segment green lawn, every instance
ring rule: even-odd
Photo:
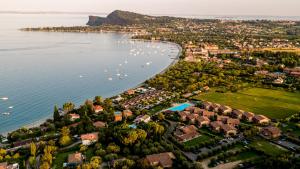
[[[272,156],[277,156],[283,153],[287,152],[287,150],[280,147],[267,141],[263,140],[261,140],[253,142],[249,145],[255,148],[257,150],[262,151],[266,154]]]
[[[259,156],[256,152],[252,151],[246,151],[244,152],[243,152],[234,156],[228,158],[230,159],[227,160],[232,161],[237,161],[242,160],[242,161],[251,159],[259,157]]]
[[[68,155],[77,152],[75,151],[79,151],[79,146],[75,146],[75,147],[69,149],[62,152],[57,152],[59,153],[55,155],[55,159],[53,161],[53,169],[59,169],[63,168],[63,163],[67,162],[68,156]]]
[[[234,93],[229,92],[227,93],[219,93],[212,91],[208,93],[204,93],[199,95],[193,98],[198,100],[209,101],[230,106],[233,108],[241,109],[245,111],[250,111],[259,114],[265,115],[271,118],[279,118],[277,119],[285,118],[291,115],[300,111],[300,92],[295,93],[279,90],[266,89],[258,88],[252,88]]]
[[[213,139],[209,136],[202,134],[202,135],[196,138],[189,141],[183,143],[184,146],[187,147],[195,146],[201,143],[206,142],[211,140]]]

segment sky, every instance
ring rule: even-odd
[[[31,11],[29,12],[40,11],[79,12],[87,12],[108,13],[116,9],[124,10],[148,14],[157,14],[187,15],[258,15],[281,16],[300,16],[300,0],[0,0],[0,11]]]

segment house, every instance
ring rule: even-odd
[[[222,116],[218,115],[216,120],[219,121],[223,122],[221,123],[226,123],[227,119],[229,119],[229,117],[227,116]]]
[[[118,111],[119,112],[115,112],[114,115],[114,120],[115,122],[122,121],[122,113]]]
[[[225,135],[225,136],[229,137],[227,136],[233,136],[237,134],[237,130],[232,126],[227,124],[223,124],[222,126],[221,124],[221,130]]]
[[[98,141],[98,133],[96,132],[94,133],[82,134],[81,136],[82,144],[85,145],[90,145]]]
[[[76,114],[72,113],[74,114],[69,114],[70,121],[74,121],[78,119],[80,119],[80,115]]]
[[[179,112],[178,114],[180,117],[181,122],[182,121],[186,121],[187,120],[187,116],[191,113],[188,111],[181,111],[183,112]]]
[[[19,164],[18,163],[10,164],[6,163],[8,162],[2,162],[4,163],[0,163],[0,169],[19,169]]]
[[[142,122],[146,123],[150,122],[151,118],[149,115],[141,115],[137,117],[134,121],[136,123],[138,123]]]
[[[93,123],[93,126],[97,128],[104,128],[108,125],[104,122],[100,121],[97,121]]]
[[[263,135],[268,138],[271,139],[277,138],[281,136],[281,130],[279,128],[271,126],[270,126],[263,128],[261,132],[262,134]]]
[[[214,121],[210,123],[210,126],[212,130],[216,132],[220,132],[221,126],[224,124],[220,121]]]
[[[211,109],[209,110],[216,112],[218,112],[220,107],[221,107],[221,105],[217,103],[213,103],[211,106]]]
[[[150,166],[154,167],[159,166],[163,168],[172,168],[173,164],[173,159],[175,159],[175,157],[173,153],[171,152],[168,152],[164,153],[150,155],[147,155],[145,159]]]
[[[210,102],[203,102],[202,105],[204,109],[209,110],[211,109],[212,103]]]
[[[208,117],[208,118],[216,116],[215,115],[215,113],[210,111],[205,111],[207,110],[203,111],[202,112],[202,116],[204,116]]]
[[[125,93],[128,95],[134,95],[135,94],[135,90],[131,89],[129,91],[128,89]]]
[[[265,116],[261,115],[255,115],[253,118],[253,122],[259,124],[268,124],[270,121],[270,119]]]
[[[93,105],[95,113],[99,113],[103,111],[104,110],[102,106],[98,105],[94,105],[94,107]]]
[[[128,117],[132,116],[133,114],[133,112],[132,111],[127,109],[128,110],[124,110],[123,112],[123,116],[127,118]]]
[[[242,118],[247,121],[250,122],[252,122],[253,116],[254,118],[254,113],[250,112],[244,112]]]
[[[236,109],[234,109],[231,114],[231,116],[238,119],[242,119],[244,111]]]
[[[232,112],[232,108],[231,107],[222,105],[222,106],[219,107],[219,112],[224,115],[228,115]]]
[[[82,164],[84,159],[84,157],[81,153],[77,152],[76,153],[70,154],[68,155],[68,159],[67,163],[64,163],[64,167],[76,167],[78,165]]]
[[[200,136],[200,135],[197,130],[197,128],[193,125],[187,125],[189,126],[184,126],[178,127],[174,133],[174,135],[179,142],[185,142],[193,139],[199,136]]]
[[[187,119],[188,119],[190,123],[194,124],[196,120],[197,117],[198,119],[199,115],[197,114],[189,114],[187,115]]]
[[[226,124],[230,125],[231,126],[238,126],[240,124],[240,120],[238,119],[229,118],[226,120]]]
[[[201,116],[196,119],[197,123],[200,128],[204,126],[209,126],[210,120],[208,117],[204,116]]]
[[[209,91],[210,90],[209,86],[204,86],[203,89],[205,92]]]

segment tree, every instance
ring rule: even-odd
[[[63,109],[65,112],[69,112],[73,110],[75,107],[75,105],[73,103],[69,102],[68,102],[63,105]]]
[[[119,153],[120,151],[120,147],[114,143],[110,143],[107,148],[107,152],[110,153]]]
[[[61,137],[59,141],[60,145],[65,146],[70,144],[71,142],[70,131],[68,127],[63,127],[61,130]]]
[[[165,119],[165,117],[163,113],[161,112],[159,113],[158,114],[158,119],[161,121]]]
[[[37,148],[36,147],[35,143],[31,142],[30,145],[30,151],[32,156],[35,157],[36,155]]]
[[[43,162],[41,166],[40,165],[40,169],[50,169],[50,166],[47,162]]]
[[[95,96],[94,102],[98,105],[100,105],[103,101],[102,97],[100,96]]]
[[[55,123],[56,122],[58,121],[62,118],[60,118],[60,114],[56,105],[54,108],[53,118]]]
[[[101,157],[97,156],[93,156],[95,157],[92,157],[90,163],[92,168],[94,169],[98,169],[100,166],[102,162],[102,161]]]

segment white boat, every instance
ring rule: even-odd
[[[7,108],[12,109],[15,107],[11,106]]]
[[[121,76],[121,74],[119,73],[115,74],[118,76]]]
[[[3,100],[8,100],[8,97],[3,97],[1,98],[0,99]]]
[[[10,115],[10,113],[8,112],[3,112],[2,115]]]
[[[110,81],[114,80],[110,77],[107,79]]]

